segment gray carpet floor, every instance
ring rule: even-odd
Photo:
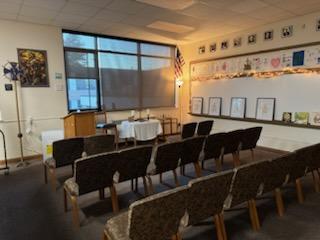
[[[71,211],[64,213],[63,206],[63,197],[61,183],[56,192],[52,191],[49,185],[44,185],[43,174],[43,168],[40,161],[34,161],[28,167],[21,169],[11,168],[9,176],[0,175],[0,240],[36,240],[40,239],[51,240],[69,240],[73,239],[86,240],[101,240],[104,225],[108,218],[112,217],[111,204],[107,190],[105,200],[100,201],[97,192],[80,197],[79,204],[81,208],[81,230],[73,231]],[[259,232],[252,232],[248,212],[245,208],[225,212],[225,221],[228,237],[232,240],[256,239],[263,240],[275,239],[308,240],[320,239],[320,194],[314,192],[312,178],[308,176],[302,180],[306,200],[304,204],[297,204],[294,186],[289,186],[284,189],[284,197],[286,212],[284,217],[277,217],[276,208],[272,195],[268,195],[257,201],[262,228]],[[195,240],[199,239],[208,240],[216,239],[215,229],[212,218],[184,230],[182,239]],[[130,191],[130,181],[117,186],[119,197],[120,206],[123,212],[134,201],[142,197]],[[256,159],[260,160],[277,156],[279,153],[259,149],[256,153]],[[59,169],[59,180],[63,182],[71,172],[71,168]],[[250,154],[245,151],[241,156],[241,162],[250,162]],[[158,192],[166,190],[166,187],[160,185],[157,176],[154,180]],[[225,161],[225,168],[231,168],[231,160],[228,156]],[[214,169],[213,162],[206,162],[206,168]],[[169,182],[173,182],[171,174],[166,174],[165,179]],[[180,177],[181,184],[187,184],[188,178]],[[190,165],[186,171],[192,176],[193,169]],[[139,191],[143,192],[141,182]],[[206,175],[211,173],[205,171]]]

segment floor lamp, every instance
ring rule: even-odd
[[[19,140],[20,150],[20,161],[17,165],[17,167],[22,167],[28,165],[28,163],[24,161],[23,146],[23,140],[22,142],[23,135],[21,129],[21,123],[19,105],[18,93],[17,86],[17,82],[20,80],[23,73],[18,64],[19,63],[13,62],[9,62],[4,66],[3,67],[3,72],[5,77],[10,80],[14,82],[14,86],[16,105],[17,118],[18,128],[18,134],[17,136]]]

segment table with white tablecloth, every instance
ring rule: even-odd
[[[150,120],[136,121],[122,121],[122,123],[118,126],[119,132],[119,138],[125,139],[128,138],[134,138],[135,140],[142,141],[146,141],[154,139],[159,135],[162,134],[163,130],[160,121],[156,119],[148,119]]]

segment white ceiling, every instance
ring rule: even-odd
[[[194,4],[184,6],[179,3],[183,0],[170,0],[176,3],[169,9],[168,0],[156,0],[156,6],[147,4],[148,0],[141,1],[131,0],[0,0],[0,19],[4,19],[58,26],[66,29],[141,39],[174,43],[181,43],[197,41],[247,29],[261,25],[306,14],[320,10],[320,0],[193,0]],[[161,28],[151,28],[156,22],[165,22]],[[178,25],[182,28],[174,31]],[[168,31],[163,29],[168,25]],[[188,32],[180,29],[190,29]],[[163,7],[159,4],[163,1]],[[177,25],[173,27],[169,23]],[[149,3],[155,4],[154,0]]]

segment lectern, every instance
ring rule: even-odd
[[[65,138],[80,137],[91,135],[94,135],[96,131],[95,126],[95,113],[93,112],[74,112],[69,114],[63,118],[64,122],[64,132]]]

